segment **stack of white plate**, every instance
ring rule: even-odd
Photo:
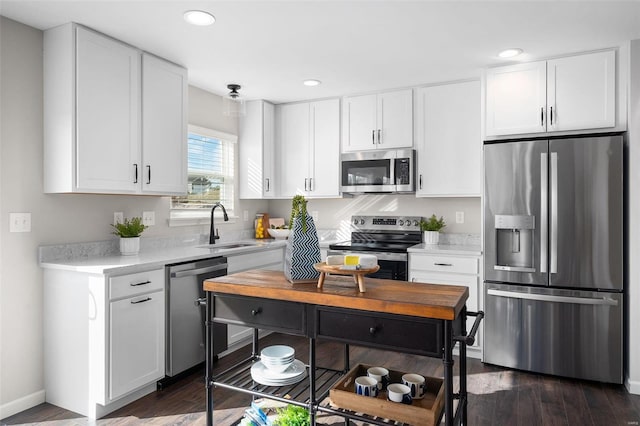
[[[284,371],[292,364],[295,359],[295,352],[294,348],[284,345],[275,345],[264,348],[261,352],[261,361],[263,365],[274,372],[279,373]]]
[[[275,345],[264,348],[261,352],[261,360],[255,363],[251,369],[251,373],[253,380],[259,383],[270,386],[282,386],[294,384],[300,381],[306,377],[306,366],[300,361],[295,359],[295,350],[291,347],[283,345]]]

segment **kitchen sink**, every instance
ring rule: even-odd
[[[231,243],[227,244],[221,243],[223,244],[210,244],[199,246],[197,248],[207,248],[211,250],[226,250],[247,247],[253,247],[259,245],[256,243],[249,242],[247,243]]]

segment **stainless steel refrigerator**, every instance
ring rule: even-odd
[[[623,373],[623,135],[604,136],[484,143],[485,181],[483,202],[485,235],[484,242],[485,275],[484,294],[485,315],[484,334],[484,362],[541,373],[622,384]]]

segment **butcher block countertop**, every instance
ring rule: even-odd
[[[464,306],[469,295],[467,287],[435,284],[428,284],[369,278],[365,278],[366,292],[360,293],[357,286],[350,277],[328,277],[321,289],[317,289],[317,283],[290,283],[280,271],[253,270],[209,279],[204,282],[204,290],[216,293],[237,295],[352,309],[446,320],[454,320],[459,314]]]

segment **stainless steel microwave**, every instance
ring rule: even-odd
[[[341,192],[346,193],[410,193],[415,192],[415,151],[411,149],[401,150],[381,150],[346,153],[341,155]]]

